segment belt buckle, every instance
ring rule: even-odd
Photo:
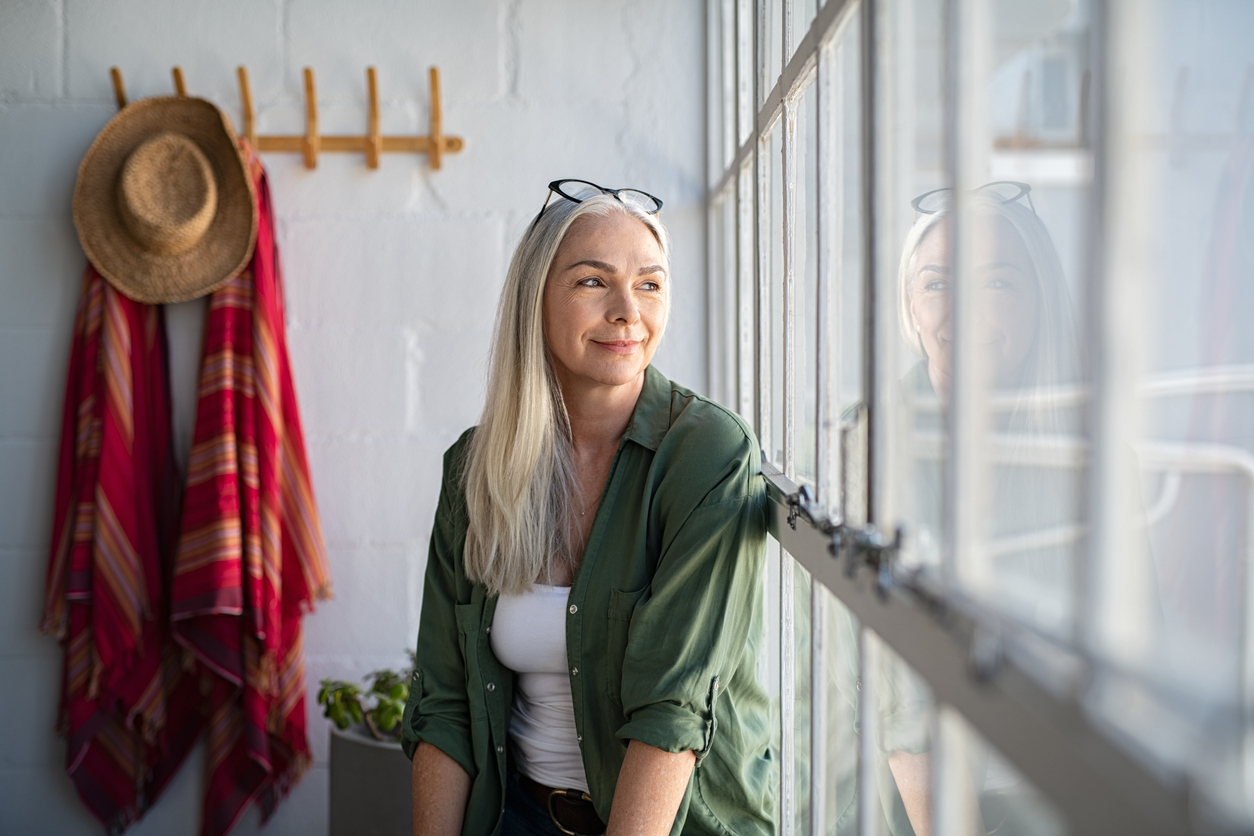
[[[565,798],[592,803],[591,797],[586,792],[557,788],[550,790],[547,802],[547,808],[551,819],[557,828],[566,836],[601,836],[597,834],[580,834],[566,827],[558,820],[554,808],[554,798],[559,795]]]

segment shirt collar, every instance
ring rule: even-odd
[[[630,440],[656,452],[662,440],[670,428],[671,385],[669,380],[650,364],[644,371],[644,381],[631,419],[624,435],[624,441]]]

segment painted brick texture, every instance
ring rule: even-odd
[[[704,3],[699,0],[432,0],[109,0],[8,0],[0,4],[0,680],[0,833],[92,835],[101,830],[78,803],[63,770],[64,747],[53,732],[62,655],[55,642],[37,633],[50,522],[55,451],[72,321],[84,263],[68,211],[77,168],[93,137],[114,113],[108,67],[121,66],[131,99],[171,94],[170,66],[182,65],[191,94],[209,97],[239,123],[235,66],[249,66],[260,133],[298,133],[303,129],[302,66],[317,70],[321,129],[328,133],[360,133],[366,124],[365,67],[378,67],[384,133],[425,133],[428,121],[427,67],[442,68],[445,132],[465,137],[468,147],[435,173],[417,156],[387,155],[372,173],[356,155],[323,155],[311,173],[296,155],[268,155],[287,288],[289,343],[336,593],[305,622],[309,702],[323,677],[358,678],[380,667],[403,664],[416,635],[424,568],[443,451],[480,413],[495,303],[514,243],[545,197],[545,183],[569,175],[662,195],[674,241],[675,298],[671,323],[656,364],[667,374],[700,390],[705,386],[704,97]],[[264,832],[253,810],[236,833],[319,834],[327,831],[327,728],[315,709],[310,712],[315,764]],[[203,301],[169,309],[176,436],[185,447],[190,438]],[[197,749],[159,805],[132,832],[140,835],[197,833],[203,785],[203,751]]]

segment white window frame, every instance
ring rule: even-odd
[[[760,67],[769,0],[708,0],[710,95],[720,99],[719,124],[710,124],[709,225],[720,224],[709,264],[724,264],[724,275],[710,275],[711,317],[737,317],[712,329],[710,380],[713,396],[738,409],[765,440],[772,437],[771,387],[781,385],[784,399],[784,460],[762,464],[771,499],[771,533],[780,542],[780,834],[794,836],[793,746],[792,559],[811,573],[811,706],[810,765],[810,836],[822,836],[827,788],[822,752],[825,654],[823,585],[859,620],[860,680],[859,833],[874,836],[867,810],[878,803],[874,776],[877,676],[875,636],[913,668],[931,688],[939,717],[956,711],[1054,804],[1072,834],[1182,834],[1196,831],[1199,801],[1181,776],[1152,771],[1085,707],[1084,690],[1105,673],[1083,649],[1054,643],[951,588],[939,589],[898,565],[889,536],[897,521],[882,513],[885,397],[878,361],[896,329],[875,299],[884,271],[895,269],[896,243],[879,234],[877,220],[889,195],[892,114],[879,93],[893,58],[878,29],[893,0],[826,0],[798,44],[791,45],[793,0],[783,0],[779,68]],[[798,406],[794,240],[797,144],[794,107],[807,84],[818,83],[819,182],[830,183],[834,160],[823,159],[824,136],[839,117],[829,106],[832,44],[856,9],[859,13],[863,243],[863,389],[870,410],[868,460],[867,520],[826,515],[795,482],[792,411]],[[1094,458],[1089,486],[1095,502],[1090,571],[1079,579],[1080,627],[1106,646],[1128,622],[1110,579],[1127,576],[1111,540],[1121,529],[1118,509],[1122,413],[1130,399],[1111,369],[1119,369],[1126,340],[1098,339],[1092,415]],[[767,138],[779,120],[783,120],[784,381],[771,381],[770,234],[764,219]],[[818,317],[818,486],[823,497],[837,495],[848,474],[825,472],[843,449],[829,397],[838,324]],[[1118,273],[1103,262],[1100,223],[1090,250],[1087,305],[1091,335],[1118,335],[1129,326],[1109,299],[1120,292]],[[946,19],[950,80],[969,70],[957,58],[973,38],[976,0],[949,0]],[[1093,28],[1095,113],[1105,114],[1110,4],[1099,2]],[[933,760],[934,832],[968,836],[944,796],[954,779],[943,756]],[[818,208],[819,302],[823,312],[834,236],[821,197]],[[950,148],[962,148],[962,109],[974,107],[957,83],[945,119]],[[1093,125],[1098,173],[1112,144],[1102,119]],[[952,183],[965,184],[970,163],[953,154],[946,161]],[[943,719],[936,727],[935,749],[960,745]],[[966,527],[953,511],[954,549],[963,548]],[[958,391],[955,410],[972,409],[977,392]],[[1099,219],[1108,185],[1099,173],[1095,189]]]

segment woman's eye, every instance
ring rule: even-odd
[[[987,282],[986,287],[990,289],[1003,290],[1012,288],[1012,283],[1004,278],[993,277]]]
[[[932,292],[942,292],[948,290],[948,282],[943,280],[933,280],[925,285],[925,290]]]
[[[659,291],[661,289],[659,284],[656,282],[649,281],[651,282],[646,282],[641,285],[642,289],[653,292]]]
[[[588,277],[577,282],[578,286],[591,287],[596,287],[601,285],[601,279],[594,277]]]

